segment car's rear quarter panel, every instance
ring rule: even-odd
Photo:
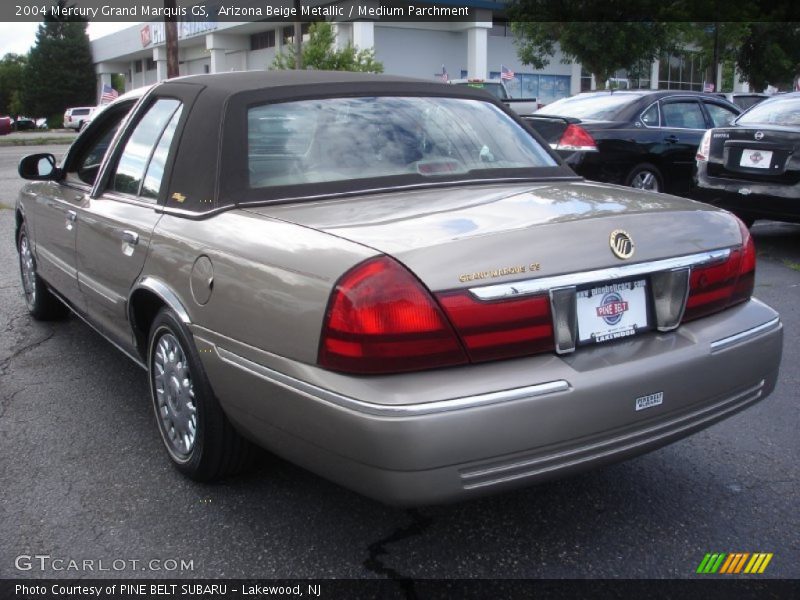
[[[375,254],[372,250],[317,231],[242,211],[232,210],[204,220],[193,220],[167,215],[161,219],[153,235],[148,260],[142,275],[162,281],[177,294],[195,327],[264,351],[303,362],[315,363],[323,315],[332,287],[340,274],[355,264]],[[213,290],[206,304],[200,304],[193,296],[190,282],[193,265],[199,256],[209,256],[213,266]]]

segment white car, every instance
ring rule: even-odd
[[[73,108],[69,108],[65,111],[63,124],[64,128],[71,128],[79,131],[90,122],[97,107],[75,107]]]

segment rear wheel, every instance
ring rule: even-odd
[[[24,223],[19,230],[17,242],[21,278],[26,305],[30,314],[37,320],[53,320],[63,318],[67,313],[67,307],[53,295],[36,271],[36,262]]]
[[[223,412],[212,390],[189,332],[172,310],[164,308],[157,315],[151,328],[148,347],[148,368],[151,396],[157,422],[164,445],[174,465],[184,474],[197,481],[212,481],[240,471],[249,466],[253,456],[253,446],[237,433]]]
[[[642,163],[633,168],[629,173],[625,180],[625,185],[638,189],[656,192],[661,192],[663,189],[663,178],[658,168],[651,164],[647,163]]]

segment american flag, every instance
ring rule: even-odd
[[[105,104],[110,102],[117,98],[119,94],[114,88],[108,85],[103,85],[102,92],[100,99],[100,104]]]
[[[444,64],[442,66],[442,71],[440,76],[443,82],[447,83],[449,81],[449,77]]]
[[[501,65],[501,72],[500,76],[501,80],[511,80],[515,78],[515,74],[514,72],[503,65]]]

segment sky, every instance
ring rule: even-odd
[[[8,53],[24,54],[34,45],[36,32],[39,24],[32,22],[0,22],[0,58]],[[91,40],[131,26],[135,23],[127,22],[118,23],[114,22],[91,22],[88,28],[88,34]]]

